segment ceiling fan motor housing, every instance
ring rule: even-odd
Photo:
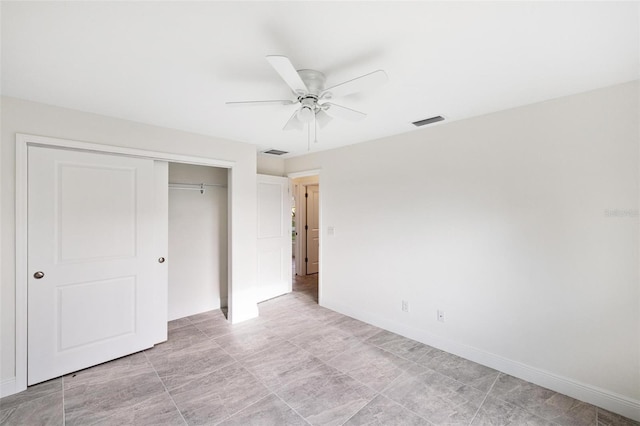
[[[321,92],[324,90],[325,80],[324,74],[318,71],[306,69],[296,71],[308,89],[307,93],[298,97],[301,106],[296,115],[299,121],[306,123],[312,121],[315,115],[320,109],[317,103]]]
[[[325,81],[325,75],[319,71],[304,69],[297,71],[300,77],[303,81],[308,89],[308,94],[313,95],[317,98],[324,89]]]

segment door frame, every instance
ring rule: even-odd
[[[318,203],[315,207],[318,213],[318,221],[319,219],[319,197],[320,187],[319,182],[315,183],[306,183],[301,186],[304,188],[304,201],[301,197],[301,203],[304,207],[304,231],[302,235],[304,236],[304,269],[305,275],[309,275],[319,273],[319,271],[310,273],[308,267],[310,263],[309,256],[309,238],[310,234],[308,230],[312,229],[309,226],[309,187],[317,187],[318,199]],[[320,232],[319,221],[318,224],[318,243],[320,238]],[[319,267],[319,246],[318,248],[318,269]],[[302,198],[302,191],[300,191],[300,195]]]
[[[16,133],[16,170],[15,241],[16,249],[15,258],[15,324],[16,328],[15,343],[15,387],[13,394],[27,389],[27,312],[28,306],[27,289],[28,273],[27,268],[28,244],[27,235],[28,213],[28,147],[34,146],[81,151],[141,158],[163,161],[226,168],[228,172],[228,179],[230,190],[228,194],[228,272],[228,296],[231,303],[233,285],[232,262],[232,251],[233,235],[231,231],[232,215],[241,213],[233,208],[234,192],[234,188],[231,184],[236,163],[232,161],[131,148],[25,134]],[[228,313],[231,323],[233,305],[229,302]]]
[[[322,306],[322,282],[324,274],[322,274],[323,266],[323,231],[323,207],[322,209],[323,191],[321,181],[321,169],[312,169],[312,170],[288,173],[287,176],[290,180],[314,176],[317,176],[317,184],[319,187],[319,200],[318,204],[319,224],[319,252],[318,256],[319,260],[318,277],[318,304]],[[296,240],[296,269],[300,271],[300,257],[299,255],[302,251],[300,240]],[[296,215],[298,215],[299,209],[302,202],[299,198],[299,191],[296,195]],[[296,219],[296,232],[300,235],[300,229],[301,222]],[[306,188],[305,182],[300,184]],[[305,268],[305,275],[306,273],[306,266]]]

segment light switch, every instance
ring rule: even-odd
[[[333,226],[329,226],[327,229],[327,233],[329,236],[333,236],[335,233],[335,228]]]

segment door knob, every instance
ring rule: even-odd
[[[39,279],[43,278],[44,277],[44,273],[41,271],[39,271],[33,274],[34,278]]]
[[[165,262],[165,258],[164,257],[160,257],[158,260],[159,263],[163,263]]]

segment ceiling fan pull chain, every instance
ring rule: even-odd
[[[315,113],[314,114],[314,143],[318,143],[317,136],[317,121]]]
[[[311,131],[310,122],[307,126],[308,132],[308,151],[310,151],[310,141]]]

